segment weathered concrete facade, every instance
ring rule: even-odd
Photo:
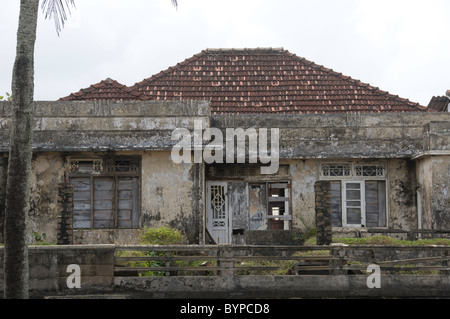
[[[74,222],[72,244],[113,243],[132,243],[136,241],[139,229],[146,225],[154,227],[168,225],[182,230],[190,242],[198,242],[202,240],[201,223],[203,212],[203,173],[202,164],[175,164],[171,159],[170,149],[177,142],[171,140],[171,133],[176,128],[193,129],[194,120],[201,120],[204,127],[209,127],[209,104],[205,102],[171,103],[166,102],[154,103],[131,103],[127,105],[112,102],[104,103],[80,103],[36,102],[36,124],[31,186],[32,192],[29,228],[30,242],[35,241],[37,235],[46,234],[46,242],[56,242],[58,225],[61,213],[58,208],[58,185],[64,182],[70,183],[84,174],[72,176],[71,167],[74,161],[81,166],[79,159],[85,164],[88,159],[119,158],[138,158],[138,194],[132,204],[138,206],[139,227],[85,227],[82,220],[78,223]],[[9,103],[1,103],[1,152],[7,156],[9,136]],[[75,216],[78,206],[88,205],[74,194]],[[96,178],[94,172],[85,176]],[[91,206],[95,207],[96,203],[94,198]],[[119,189],[117,197],[123,196]],[[100,201],[99,205],[109,204]]]
[[[347,234],[366,230],[368,227],[409,230],[424,227],[431,229],[449,229],[450,204],[448,195],[450,158],[449,125],[450,114],[398,113],[372,114],[364,113],[313,115],[212,115],[211,126],[220,128],[233,127],[275,127],[280,128],[280,166],[288,165],[291,196],[290,200],[292,220],[291,228],[305,231],[315,226],[315,203],[314,184],[320,180],[329,180],[339,183],[342,199],[339,205],[344,205],[344,186],[357,183],[367,191],[371,185],[378,184],[378,201],[383,200],[383,215],[384,222],[374,226],[369,226],[371,216],[367,213],[366,224],[334,225],[333,230]],[[324,166],[340,166],[349,166],[349,176],[324,176]],[[356,168],[381,166],[383,172],[375,174],[356,172]],[[418,208],[418,188],[423,192]],[[366,205],[373,199],[367,194]]]
[[[134,243],[142,226],[157,227],[167,225],[183,230],[190,243],[204,243],[211,239],[216,241],[217,234],[211,234],[213,224],[222,229],[225,241],[239,243],[246,231],[283,230],[307,231],[315,227],[315,182],[328,179],[334,187],[334,231],[361,230],[373,227],[409,230],[422,227],[436,229],[450,228],[449,182],[450,172],[450,113],[354,113],[307,115],[258,114],[246,115],[211,115],[208,102],[137,102],[36,102],[32,190],[29,230],[31,242],[35,240],[34,234],[46,233],[48,242],[56,242],[61,213],[58,203],[58,186],[65,182],[74,184],[74,215],[72,243]],[[225,132],[225,128],[279,128],[280,155],[279,172],[273,175],[263,175],[259,173],[260,164],[212,163],[197,162],[176,164],[172,158],[171,149],[179,140],[172,140],[172,132],[178,127],[193,132],[195,120],[205,129],[211,127],[218,128]],[[2,154],[1,173],[5,171],[8,151],[10,103],[0,101],[0,150]],[[217,201],[221,190],[226,222],[212,221],[211,200]],[[357,201],[350,196],[359,196]]]
[[[447,120],[446,122],[431,122],[424,127],[424,146],[423,151],[414,157],[417,162],[417,175],[418,181],[417,190],[419,219],[422,227],[428,229],[448,229],[450,226],[450,163],[449,155],[450,151],[450,124]]]

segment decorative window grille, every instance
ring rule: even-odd
[[[378,178],[386,176],[386,169],[384,164],[352,164],[349,163],[345,164],[321,164],[321,176],[326,178],[341,177],[343,178],[348,177],[378,177]]]
[[[102,164],[102,160],[94,160],[93,163],[93,173],[96,173],[97,174],[102,172],[103,170]]]
[[[109,173],[126,173],[133,174],[138,173],[139,165],[139,163],[137,159],[109,159],[111,160],[107,160],[106,167],[106,171]]]
[[[346,177],[351,176],[351,165],[349,164],[326,164],[322,165],[322,176],[327,177]]]
[[[93,174],[98,174],[102,173],[103,169],[103,164],[102,160],[98,159],[100,160],[94,159],[96,160],[71,160],[69,166],[69,173],[72,174],[77,173],[84,174],[82,173]]]
[[[226,207],[225,190],[223,186],[219,185],[212,185],[211,188],[211,208],[213,212],[213,218],[214,220],[221,219],[225,219],[226,217]],[[219,224],[213,226],[223,226],[224,224],[223,225],[219,225],[220,221],[214,221]]]
[[[261,165],[257,164],[211,164],[206,166],[206,174],[208,179],[223,178],[243,178],[247,177],[260,176],[260,171]],[[281,164],[276,174],[278,176],[282,176],[289,175],[289,165],[285,165]]]
[[[385,169],[384,165],[355,165],[355,176],[362,177],[384,177],[385,175]]]

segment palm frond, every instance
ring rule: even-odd
[[[67,19],[66,10],[70,15],[70,6],[76,7],[74,0],[43,0],[41,8],[45,13],[45,17],[50,19],[53,17],[55,24],[55,26],[58,36]]]

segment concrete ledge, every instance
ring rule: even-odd
[[[222,277],[214,276],[192,277],[116,277],[114,281],[116,293],[128,294],[136,298],[193,298],[306,298],[352,298],[363,297],[390,298],[401,297],[405,298],[412,297],[450,297],[450,276],[381,275],[381,288],[367,288],[367,281],[368,275],[340,275],[336,276],[326,275],[310,275],[308,276],[238,276]]]

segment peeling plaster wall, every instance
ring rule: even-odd
[[[65,161],[61,154],[52,152],[50,153],[33,154],[31,181],[30,185],[31,191],[28,231],[29,235],[29,243],[36,242],[33,233],[40,235],[46,234],[45,242],[53,243],[57,240],[56,235],[58,216],[58,209],[57,205],[58,193],[58,183],[61,183],[64,179]]]
[[[387,187],[388,209],[388,228],[403,229],[408,230],[417,228],[416,185],[416,165],[414,161],[408,160],[393,159],[388,161],[388,168],[387,173],[388,183]]]
[[[292,215],[293,213],[292,228],[305,231],[315,227],[315,202],[314,183],[318,180],[319,174],[319,161],[315,160],[291,160],[289,168],[292,181],[292,188],[291,192],[292,196]]]
[[[142,226],[154,227],[169,226],[178,229],[183,232],[191,243],[198,243],[201,224],[202,208],[200,204],[202,172],[200,164],[175,164],[170,158],[170,152],[153,152],[145,152],[142,158]]]
[[[422,216],[421,220],[422,224],[422,228],[429,229],[450,229],[450,156],[440,155],[442,156],[426,156],[419,159],[417,170],[419,191],[422,198],[421,204]]]
[[[380,161],[386,163],[387,169],[387,196],[388,200],[387,207],[388,222],[387,224],[389,228],[404,229],[409,230],[417,227],[416,203],[416,197],[415,193],[416,189],[416,166],[414,161],[401,159],[390,159]],[[302,231],[307,231],[315,227],[315,200],[314,185],[316,181],[320,179],[320,166],[321,162],[336,162],[349,163],[349,160],[323,160],[309,159],[307,160],[290,160],[290,173],[292,180],[292,202],[293,228]],[[360,160],[357,162],[377,163],[381,160],[366,160]]]
[[[118,152],[114,155],[140,155],[142,172],[141,183],[141,226],[155,227],[168,226],[178,229],[184,233],[190,243],[199,243],[201,234],[203,206],[202,205],[202,169],[201,164],[176,164],[172,162],[169,151],[149,151],[147,152]],[[46,234],[46,242],[55,243],[57,238],[58,208],[57,209],[58,186],[64,179],[64,173],[66,169],[65,158],[59,153],[37,153],[33,156],[31,186],[31,202],[29,216],[29,243],[36,242],[33,233]],[[74,229],[73,240],[74,244],[128,244],[137,243],[140,229]],[[88,157],[94,155],[92,151],[83,154]]]
[[[168,225],[182,230],[192,243],[202,242],[204,225],[203,220],[204,185],[203,164],[174,164],[170,158],[170,150],[176,142],[171,139],[172,130],[179,127],[193,130],[194,120],[201,120],[203,127],[232,128],[280,128],[280,164],[289,164],[289,170],[292,180],[292,223],[294,228],[304,231],[314,227],[315,221],[314,183],[320,178],[320,161],[382,161],[387,164],[388,227],[408,229],[417,227],[416,189],[419,185],[422,195],[423,227],[450,228],[449,205],[449,181],[450,175],[449,152],[450,113],[322,114],[232,114],[212,115],[207,101],[127,102],[35,102],[35,129],[32,192],[30,215],[30,241],[33,232],[46,233],[48,242],[56,242],[57,208],[57,184],[63,181],[65,156],[71,153],[108,152],[126,155],[140,155],[142,159],[141,198],[141,226],[155,227]],[[74,230],[74,242],[94,243],[128,242],[137,237],[135,230]],[[5,153],[9,150],[10,102],[0,102],[0,151]],[[418,159],[410,160],[424,152]]]
[[[418,191],[419,191],[421,198],[420,208],[421,210],[421,224],[422,228],[431,229],[433,223],[432,220],[431,196],[432,190],[432,176],[433,178],[432,169],[432,163],[433,161],[431,157],[424,157],[417,160]]]
[[[433,179],[431,201],[431,207],[433,214],[433,229],[450,229],[450,160],[450,156],[434,156],[432,163],[432,177]]]

